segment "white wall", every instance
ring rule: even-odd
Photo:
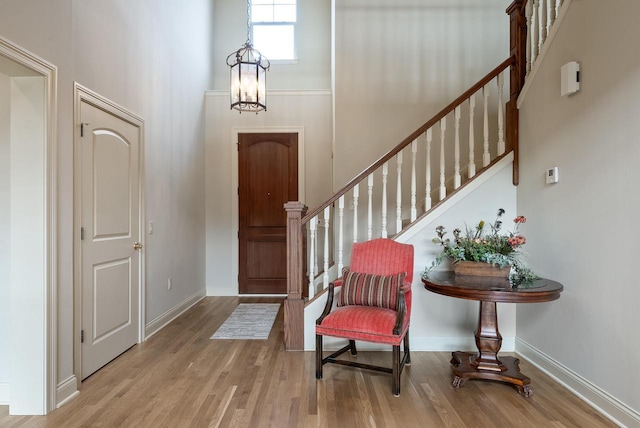
[[[527,228],[531,237],[527,245],[531,263],[543,275],[564,283],[565,289],[557,302],[518,307],[517,322],[518,337],[580,377],[640,413],[640,385],[635,374],[622,372],[640,362],[640,336],[637,331],[637,314],[640,297],[637,266],[640,200],[638,194],[640,147],[640,58],[638,51],[640,3],[634,0],[612,2],[574,1],[522,105],[520,120],[520,185],[518,189],[518,211],[528,217]],[[572,59],[581,63],[581,92],[569,98],[560,97],[560,67]],[[553,166],[559,166],[560,183],[545,186],[544,171]]]
[[[295,38],[297,55],[297,61],[293,63],[273,61],[267,76],[267,91],[274,89],[298,89],[302,90],[329,89],[331,84],[331,63],[330,59],[331,51],[331,0],[314,0],[310,1],[298,1],[297,6],[297,21]],[[229,86],[229,68],[226,64],[227,56],[241,47],[247,39],[246,28],[246,2],[234,0],[215,0],[215,19],[213,27],[213,66],[214,80],[212,90],[226,90]]]
[[[210,49],[212,6],[210,1],[189,2],[189,8],[179,1],[163,2],[133,2],[123,1],[103,3],[78,2],[74,6],[74,36],[75,42],[74,73],[76,81],[124,106],[145,119],[146,183],[146,218],[154,223],[154,234],[147,236],[146,256],[147,322],[152,321],[179,303],[204,289],[204,157],[204,111],[203,94],[210,84],[209,55]],[[100,61],[82,53],[100,51]],[[166,289],[169,276],[174,281],[172,290]]]
[[[237,194],[238,176],[237,143],[234,139],[234,131],[247,132],[303,132],[304,139],[299,139],[299,145],[303,144],[304,156],[300,163],[299,176],[301,201],[310,207],[315,207],[331,194],[331,140],[332,136],[331,93],[327,91],[297,91],[269,92],[268,97],[268,111],[258,114],[239,113],[229,109],[229,94],[225,91],[211,91],[206,96],[207,149],[206,153],[207,211],[207,295],[236,295],[238,291],[238,198]]]
[[[389,1],[336,0],[335,19],[336,23],[335,96],[336,109],[335,176],[335,188],[339,188],[350,179],[414,131],[509,56],[509,19],[504,11],[510,2],[503,0],[461,0],[455,1],[433,0],[418,1],[412,0]],[[477,99],[476,118],[480,118],[481,100]]]
[[[473,333],[477,325],[479,306],[478,302],[452,298],[435,294],[427,291],[420,278],[424,268],[430,265],[442,248],[431,240],[436,237],[435,227],[442,225],[450,232],[454,229],[477,224],[481,219],[490,224],[495,220],[499,208],[503,208],[506,212],[503,219],[505,230],[511,230],[510,218],[516,218],[516,189],[512,183],[512,163],[506,163],[495,175],[455,204],[445,204],[449,208],[428,223],[424,222],[417,226],[420,232],[405,241],[414,245],[415,259],[413,289],[412,331],[411,335],[412,349],[431,350],[457,350],[456,346],[466,338],[469,342],[469,350],[474,350]],[[515,325],[516,305],[499,303],[498,307],[499,329],[503,339],[503,351],[512,351],[516,330]],[[450,266],[444,263],[438,269],[451,270]],[[527,237],[527,230],[523,226],[522,232]],[[399,241],[404,242],[405,238],[400,237]]]
[[[118,0],[106,3],[63,0],[52,3],[39,0],[13,1],[0,0],[0,35],[58,66],[58,267],[58,383],[67,385],[73,374],[73,81],[78,82],[130,110],[145,119],[146,217],[155,223],[154,234],[147,237],[145,252],[147,272],[146,323],[155,320],[196,295],[204,295],[205,277],[204,109],[203,94],[211,85],[211,29],[214,5],[208,0],[191,1],[186,8],[183,1],[171,0],[158,4],[149,0],[137,2]],[[173,290],[167,290],[167,277],[173,277]]]
[[[10,276],[10,206],[9,202],[10,194],[10,127],[9,123],[10,101],[10,79],[7,75],[0,72],[0,405],[8,398],[9,370],[8,366],[9,352],[9,310]]]

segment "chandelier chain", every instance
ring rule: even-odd
[[[251,15],[251,4],[250,0],[247,0],[247,36],[246,43],[247,45],[251,45],[250,31]]]

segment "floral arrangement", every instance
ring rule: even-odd
[[[517,216],[513,221],[515,225],[512,231],[502,234],[502,217],[506,212],[501,207],[498,211],[495,221],[487,229],[485,221],[481,221],[473,228],[466,227],[464,234],[460,229],[453,229],[453,241],[445,237],[446,233],[444,226],[437,226],[436,231],[437,237],[432,240],[443,247],[442,253],[438,255],[430,267],[425,269],[423,276],[427,277],[430,271],[439,265],[445,257],[449,257],[454,264],[462,261],[472,261],[489,263],[503,268],[510,265],[513,269],[509,279],[515,284],[526,283],[538,278],[520,259],[522,253],[518,250],[526,243],[526,239],[518,230],[519,226],[527,221],[524,216]]]

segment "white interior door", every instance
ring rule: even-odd
[[[81,139],[81,249],[82,313],[81,378],[85,378],[137,343],[139,328],[139,299],[141,252],[139,167],[141,128],[83,100],[80,106],[80,115],[82,124]]]

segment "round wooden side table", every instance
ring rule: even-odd
[[[516,385],[520,393],[526,397],[531,396],[530,379],[521,373],[519,367],[519,359],[508,356],[497,358],[502,342],[502,337],[499,332],[496,308],[496,302],[517,303],[531,303],[552,301],[558,299],[563,288],[563,284],[547,279],[539,279],[525,285],[512,287],[508,279],[488,277],[456,275],[452,272],[432,272],[427,279],[422,279],[426,289],[437,294],[453,297],[479,301],[479,319],[475,334],[475,341],[479,352],[475,353],[457,351],[452,353],[453,386],[457,388],[463,386],[468,379],[486,379],[506,382]]]

